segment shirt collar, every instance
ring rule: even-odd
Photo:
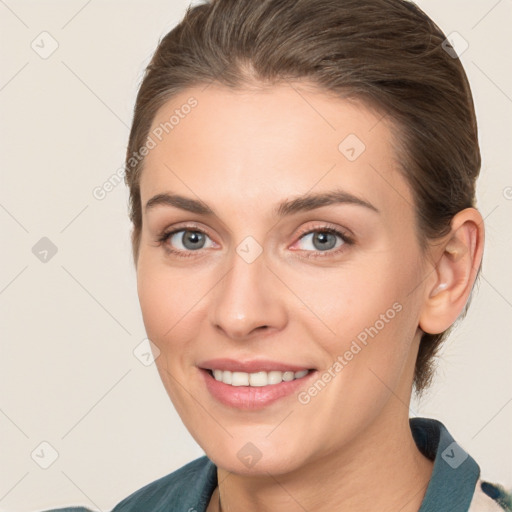
[[[480,468],[474,459],[456,442],[443,424],[439,420],[416,417],[409,420],[413,437],[419,449],[425,456],[434,461],[433,471],[419,512],[438,512],[442,510],[450,510],[450,512],[466,512],[471,502],[477,481],[480,475]]]

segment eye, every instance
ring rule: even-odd
[[[300,236],[298,243],[298,249],[317,254],[312,254],[307,256],[309,257],[324,256],[323,254],[318,254],[319,253],[328,253],[324,255],[326,256],[338,253],[346,248],[342,246],[353,244],[352,238],[338,230],[331,227],[327,226],[311,230],[310,230]]]
[[[313,257],[321,257],[334,255],[345,250],[347,245],[352,245],[354,242],[350,236],[343,232],[330,226],[323,226],[319,228],[306,230],[300,235],[297,243],[298,249],[306,252],[308,258]],[[158,242],[164,245],[164,249],[169,253],[173,254],[180,257],[188,257],[193,256],[203,249],[217,247],[205,231],[194,226],[190,226],[163,232],[158,238]]]
[[[158,241],[164,244],[167,251],[184,256],[188,256],[187,252],[197,252],[198,250],[210,247],[215,247],[209,236],[203,231],[196,228],[181,228],[169,232],[165,232],[159,237]],[[210,240],[210,246],[206,245],[207,240]]]

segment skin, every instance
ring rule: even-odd
[[[376,510],[409,512],[419,510],[434,464],[420,453],[413,440],[408,421],[414,366],[422,330],[440,333],[456,320],[468,298],[483,251],[483,219],[472,207],[457,214],[452,223],[452,232],[423,254],[417,242],[412,193],[397,169],[388,120],[358,103],[335,98],[307,84],[280,85],[262,90],[231,90],[215,84],[186,90],[166,103],[155,116],[153,128],[164,122],[193,95],[199,103],[146,157],[140,184],[142,204],[158,193],[175,193],[204,202],[215,212],[206,216],[163,205],[144,211],[139,258],[137,264],[138,293],[147,334],[159,351],[156,362],[163,384],[189,432],[218,467],[218,484],[207,511],[218,511],[219,493],[223,511]],[[246,359],[265,358],[326,371],[366,327],[370,327],[397,302],[402,308],[323,389],[305,405],[294,394],[257,411],[243,411],[220,404],[208,393],[197,366],[203,360],[219,357]],[[277,203],[304,194],[330,191],[339,187],[373,204],[379,212],[354,204],[335,204],[279,218],[272,213]],[[336,235],[336,248],[327,250],[299,230],[321,232],[326,224],[353,235],[354,244],[346,244]],[[187,249],[180,235],[161,243],[158,236],[168,228],[185,228],[207,232],[203,249]],[[355,161],[349,161],[337,148],[349,133],[357,135],[367,148]],[[248,235],[253,237],[264,251],[249,264],[235,250]],[[247,468],[236,454],[249,441],[263,454],[256,464]],[[191,257],[176,256],[164,250],[171,245]]]

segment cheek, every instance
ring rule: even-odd
[[[294,291],[304,304],[308,307],[309,313],[314,315],[317,320],[318,328],[324,330],[322,338],[330,332],[334,340],[345,340],[355,337],[366,328],[371,326],[390,310],[388,317],[395,317],[393,306],[397,301],[403,301],[402,289],[406,288],[399,271],[394,271],[389,262],[385,261],[380,263],[374,260],[367,265],[363,264],[341,266],[338,270],[330,269],[321,273],[317,272],[308,277],[298,274],[293,277]],[[379,266],[386,270],[382,272]]]
[[[357,264],[342,266],[337,270],[330,269],[315,279],[295,276],[296,292],[309,307],[308,316],[313,319],[308,322],[313,340],[319,340],[333,362],[341,355],[350,367],[349,373],[362,366],[375,368],[391,374],[401,369],[417,327],[418,305],[414,295],[410,293],[419,282],[419,271],[417,258],[413,252],[397,254],[390,251],[382,251],[359,260]],[[361,376],[372,377],[368,371],[354,375],[358,380]]]
[[[137,285],[138,295],[145,327],[149,338],[162,350],[166,349],[170,342],[175,343],[187,337],[186,333],[194,323],[193,320],[201,306],[201,300],[207,292],[207,285],[205,279],[200,279],[191,271],[184,269],[172,269],[156,257],[151,257],[141,254],[137,274]]]
[[[137,287],[140,305],[147,334],[150,339],[159,346],[161,343],[161,339],[167,330],[171,328],[174,322],[170,312],[175,311],[174,296],[169,289],[169,284],[164,276],[158,273],[151,267],[139,264],[137,279]]]
[[[327,278],[319,279],[315,288],[310,288],[304,299],[321,321],[311,315],[311,321],[300,324],[302,328],[310,329],[309,338],[322,348],[325,355],[323,371],[319,378],[325,377],[328,383],[324,386],[319,384],[305,390],[301,398],[305,402],[311,399],[309,412],[315,415],[327,415],[330,419],[325,424],[336,424],[343,421],[349,431],[368,421],[382,409],[392,392],[399,387],[415,330],[416,306],[410,301],[408,282],[414,280],[413,272],[390,258],[383,258],[379,263],[376,258],[368,265],[358,265],[335,272]],[[307,283],[302,279],[300,293],[306,293]],[[346,416],[346,411],[351,411],[349,420]]]

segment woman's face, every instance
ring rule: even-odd
[[[240,473],[284,473],[339,452],[347,455],[359,445],[366,447],[376,432],[391,431],[408,416],[408,405],[417,347],[421,332],[418,328],[427,270],[416,239],[412,193],[396,168],[389,127],[381,117],[357,104],[298,86],[275,86],[262,92],[234,92],[216,85],[186,90],[162,107],[153,121],[141,184],[143,224],[138,265],[138,290],[147,336],[158,347],[156,364],[168,394],[189,431],[211,459],[220,467]],[[240,386],[216,381],[205,368],[241,372],[231,376]],[[314,370],[303,377],[281,383],[282,371]]]

